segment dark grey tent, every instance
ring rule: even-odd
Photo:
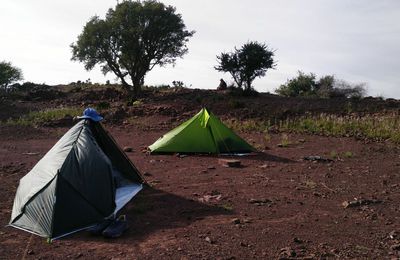
[[[21,179],[19,185],[14,202],[10,224],[12,226],[51,239],[55,239],[86,228],[93,225],[102,220],[115,214],[143,188],[144,181],[139,172],[118,146],[111,136],[104,130],[100,123],[87,119],[80,121],[67,132],[35,166],[30,172]]]

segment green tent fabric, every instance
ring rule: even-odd
[[[65,134],[33,168],[30,172],[21,179],[16,193],[10,222],[11,226],[45,237],[53,239],[66,235],[93,225],[105,218],[112,216],[119,210],[143,188],[144,181],[139,172],[117,145],[113,139],[104,129],[100,123],[88,119],[80,121]]]
[[[205,108],[203,108],[200,112],[190,119],[161,137],[156,142],[149,146],[151,153],[209,153],[213,154],[226,153],[247,153],[256,151],[255,149],[226,126],[214,115]]]

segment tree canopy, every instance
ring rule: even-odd
[[[273,59],[274,51],[269,49],[266,44],[255,42],[248,42],[239,49],[235,47],[235,51],[228,53],[221,53],[217,58],[219,65],[215,67],[215,70],[230,73],[238,87],[248,90],[252,88],[252,83],[255,78],[264,76],[267,70],[276,67]]]
[[[86,24],[76,43],[71,44],[72,52],[72,60],[83,62],[86,70],[90,70],[99,64],[103,73],[113,72],[121,81],[124,88],[135,95],[139,93],[144,82],[145,75],[157,65],[162,66],[175,63],[176,59],[181,57],[188,52],[187,43],[194,32],[187,30],[180,14],[177,14],[175,8],[153,0],[147,1],[125,1],[116,5],[115,9],[109,9],[104,20],[95,15]],[[129,85],[127,77],[131,79]]]
[[[10,62],[3,61],[1,62],[0,63],[0,88],[6,90],[10,84],[23,79],[23,75],[21,69],[18,68],[13,66]]]

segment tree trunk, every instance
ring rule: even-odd
[[[252,90],[251,89],[251,82],[252,82],[249,78],[246,82],[246,86],[245,90],[248,91]]]
[[[139,77],[141,78],[130,78],[132,79],[133,87],[133,93],[134,97],[137,97],[141,92],[142,87],[144,83],[144,77]]]
[[[141,90],[141,85],[139,84],[134,84],[133,87],[133,95],[136,97],[140,94]]]

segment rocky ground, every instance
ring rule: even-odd
[[[117,239],[94,237],[83,231],[48,244],[44,239],[16,229],[4,226],[9,222],[14,196],[18,182],[70,127],[70,121],[64,126],[56,125],[32,127],[0,126],[0,176],[2,183],[0,191],[0,259],[53,259],[57,258],[88,259],[336,259],[352,258],[383,259],[400,257],[400,146],[385,142],[374,142],[344,138],[288,134],[288,145],[279,145],[282,140],[282,133],[271,133],[269,142],[265,143],[265,134],[254,131],[237,133],[259,149],[259,153],[241,157],[194,155],[187,156],[167,155],[149,155],[144,149],[172,127],[199,110],[199,105],[195,101],[198,93],[193,91],[189,93],[181,92],[142,98],[142,105],[118,110],[125,101],[117,97],[107,99],[113,109],[106,113],[105,127],[122,147],[128,146],[133,150],[127,154],[146,179],[149,186],[129,203],[123,212],[129,220],[130,228],[123,236]],[[289,101],[288,109],[272,97],[259,97],[254,100],[259,109],[252,110],[244,98],[237,100],[221,94],[221,98],[206,94],[198,96],[221,118],[228,118],[235,115],[243,117],[256,118],[271,111],[282,116],[300,111],[317,111],[322,104],[307,104],[297,101]],[[3,105],[9,101],[8,113],[4,113],[2,119],[36,109],[60,106],[60,99],[45,100],[4,101]],[[219,159],[239,159],[242,167],[223,167]],[[77,104],[95,102],[69,96],[70,104]],[[358,105],[361,112],[371,109]],[[371,105],[380,110],[378,102]],[[334,113],[340,113],[341,109],[335,109]],[[126,120],[127,114],[134,119]],[[113,121],[119,115],[121,120]],[[233,105],[228,102],[240,102]]]

